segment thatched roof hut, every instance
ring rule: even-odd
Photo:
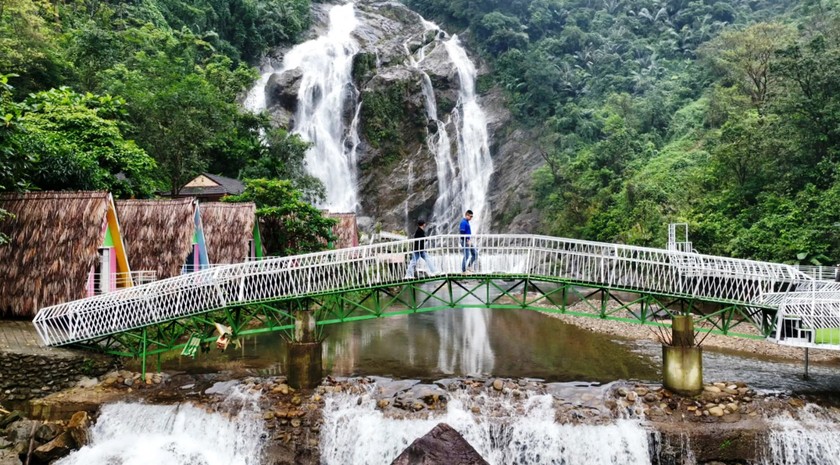
[[[200,204],[201,216],[209,260],[212,264],[225,264],[240,263],[252,257],[252,241],[259,238],[259,231],[256,222],[256,206],[253,202],[241,203],[208,202]],[[262,255],[258,253],[254,255]]]
[[[154,270],[157,274],[157,280],[180,275],[187,258],[194,252],[194,237],[201,234],[196,234],[196,221],[197,213],[194,198],[180,198],[168,200],[120,200],[115,203],[123,230],[129,261],[133,270]]]
[[[115,260],[116,268],[110,272],[129,272],[114,210],[113,198],[106,192],[35,192],[19,194],[7,194],[0,196],[0,207],[15,215],[0,222],[0,231],[10,237],[10,243],[0,247],[0,316],[32,318],[40,308],[86,297],[95,264],[99,256],[99,249],[107,239],[116,251]]]
[[[337,238],[335,245],[334,243],[335,248],[344,248],[355,247],[359,245],[359,236],[356,216],[355,213],[338,213],[326,212],[326,217],[332,218],[338,220],[336,224],[333,228],[333,233]]]

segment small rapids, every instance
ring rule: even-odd
[[[56,464],[65,465],[257,465],[262,463],[261,458],[262,440],[266,435],[257,403],[258,394],[247,393],[235,388],[220,406],[221,413],[208,411],[188,403],[169,405],[151,405],[139,403],[116,403],[103,406],[97,422],[90,430],[91,444],[73,453]]]
[[[642,464],[650,463],[648,433],[639,419],[621,418],[602,424],[556,424],[552,396],[534,394],[520,400],[487,396],[472,399],[464,392],[453,392],[445,413],[422,419],[390,418],[376,408],[376,401],[371,394],[362,395],[336,394],[326,398],[321,433],[321,464],[337,464],[375,465],[391,463],[414,440],[424,435],[441,422],[447,423],[461,434],[485,460],[492,464]],[[478,407],[489,415],[481,418],[472,412]]]

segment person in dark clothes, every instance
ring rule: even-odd
[[[408,279],[413,279],[417,264],[420,259],[424,260],[428,268],[429,274],[432,275],[436,274],[436,270],[425,249],[426,236],[425,231],[426,222],[422,219],[417,222],[417,229],[414,235],[414,248],[410,262],[408,266],[405,278]]]

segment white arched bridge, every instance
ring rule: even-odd
[[[425,238],[425,249],[439,273],[408,279],[405,272],[416,240],[404,240],[345,249],[226,265],[41,309],[33,321],[44,344],[51,346],[74,345],[126,356],[145,356],[212,339],[216,322],[227,326],[234,337],[266,331],[293,331],[300,312],[308,312],[318,325],[461,307],[517,309],[570,313],[662,326],[670,315],[693,313],[699,330],[770,338],[782,344],[840,350],[840,284],[817,280],[788,265],[704,255],[697,253],[531,235],[477,235],[472,237],[479,254],[474,273],[461,273],[462,236],[446,235]],[[735,334],[733,328],[742,324],[751,330]]]

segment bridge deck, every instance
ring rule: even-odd
[[[829,328],[840,327],[840,288],[834,291],[833,284],[817,281],[788,265],[705,255],[685,252],[530,235],[477,235],[472,238],[479,254],[475,274],[479,276],[519,276],[539,281],[570,282],[610,289],[622,289],[727,304],[750,306],[800,313],[809,305],[815,311],[807,323]],[[41,309],[33,321],[44,344],[54,346],[77,343],[231,307],[328,295],[404,283],[406,268],[415,240],[406,240],[296,256],[268,259],[218,267]],[[460,235],[426,237],[426,250],[443,277],[460,276],[463,251]],[[825,297],[818,308],[813,305],[816,291]]]

